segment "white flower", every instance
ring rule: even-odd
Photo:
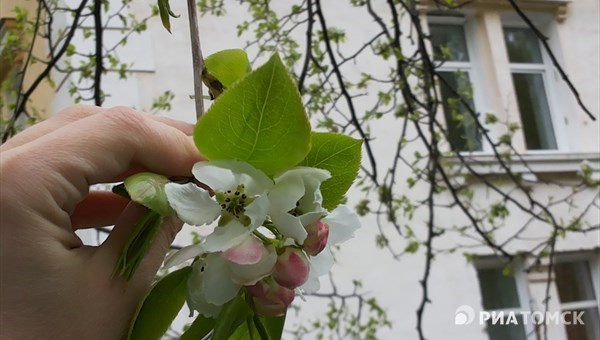
[[[320,221],[329,225],[329,235],[327,245],[319,254],[310,257],[310,266],[309,277],[307,282],[299,288],[308,294],[316,292],[320,289],[319,277],[329,272],[334,263],[334,259],[330,249],[332,245],[337,245],[350,239],[354,236],[354,232],[360,228],[360,221],[357,215],[351,209],[344,205],[340,205],[327,216]]]
[[[209,317],[218,312],[221,306],[235,297],[242,286],[247,285],[253,285],[266,276],[270,275],[277,259],[277,254],[273,246],[266,247],[255,237],[251,236],[244,239],[244,241],[224,252],[206,253],[203,245],[190,245],[169,256],[165,262],[165,267],[169,267],[183,263],[189,259],[199,257],[193,265],[193,271],[188,281],[187,301],[191,309],[198,310],[201,314]]]
[[[224,251],[242,242],[259,226],[264,222],[269,206],[269,202],[266,193],[274,184],[265,174],[246,163],[238,161],[224,161],[215,161],[199,162],[194,165],[192,172],[197,180],[209,186],[214,195],[192,183],[183,184],[170,183],[165,186],[165,190],[169,203],[182,221],[192,225],[203,225],[211,223],[221,216],[220,224],[206,240],[203,246],[204,250],[210,252]]]
[[[320,190],[321,183],[331,177],[329,171],[321,169],[304,167],[296,167],[274,177],[275,185],[270,191],[268,195],[270,202],[269,213],[273,223],[282,235],[295,239],[299,244],[303,243],[307,236],[307,233],[304,227],[316,221],[326,214],[326,210],[322,208],[321,204],[323,199]]]

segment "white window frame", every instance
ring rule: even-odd
[[[485,106],[485,98],[482,92],[486,92],[483,86],[481,66],[480,61],[481,57],[476,46],[476,41],[474,37],[477,27],[474,21],[470,19],[469,15],[465,13],[465,16],[446,16],[430,15],[426,16],[428,25],[436,24],[462,26],[468,54],[469,58],[469,62],[444,61],[436,70],[440,72],[452,72],[461,71],[468,75],[472,90],[473,109],[476,113],[480,113],[479,122],[486,129],[490,128],[481,119],[483,112],[481,108]],[[473,151],[463,150],[458,151],[462,155],[466,155],[473,156],[490,154],[492,150],[491,146],[483,136],[482,132],[480,141],[481,145],[481,150],[471,150]],[[443,112],[443,107],[439,108],[445,121],[445,115]],[[438,87],[438,95],[441,99],[441,92]],[[428,47],[433,51],[432,45]],[[435,59],[436,63],[442,62]]]
[[[522,121],[519,121],[526,154],[555,154],[561,152],[569,152],[566,133],[565,117],[560,114],[561,108],[561,104],[560,99],[561,95],[557,88],[557,78],[550,57],[539,40],[537,40],[538,46],[541,52],[542,64],[516,63],[511,63],[508,57],[508,53],[505,41],[503,46],[508,62],[510,75],[516,72],[523,73],[541,74],[546,94],[546,98],[552,124],[557,149],[544,149],[536,150],[527,148],[524,135],[524,129],[522,125]],[[527,14],[536,27],[546,36],[552,38],[553,34],[549,28],[549,26],[554,24],[555,18],[551,16],[537,13],[538,14]],[[504,37],[504,28],[530,28],[520,18],[516,18],[513,13],[502,15],[502,32]],[[517,95],[513,83],[511,83],[511,92],[515,101],[517,100]],[[518,105],[515,105],[515,110],[519,111]]]
[[[503,312],[505,313],[514,312],[518,315],[522,312],[529,312],[529,316],[532,311],[530,304],[531,299],[529,292],[528,280],[527,275],[524,270],[524,263],[521,261],[516,261],[511,265],[512,269],[512,273],[515,283],[519,302],[519,306],[510,308],[489,310],[483,309],[483,296],[482,299],[482,310],[490,312]],[[477,272],[482,269],[499,268],[501,269],[505,264],[496,258],[485,258],[475,260],[475,268]],[[530,322],[518,323],[524,328],[527,340],[537,340],[537,333],[534,325]]]
[[[558,303],[560,311],[565,311],[585,309],[596,307],[598,311],[598,315],[600,315],[600,260],[598,255],[590,252],[576,252],[578,253],[562,254],[557,255],[555,263],[583,262],[587,263],[591,278],[594,291],[595,300],[588,300],[562,303],[560,300],[560,295],[555,297]],[[563,327],[563,335],[565,340],[568,340],[567,336],[566,327]],[[554,281],[551,283],[557,286],[555,273],[553,273]],[[558,289],[556,286],[554,291],[558,293]]]

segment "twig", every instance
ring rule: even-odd
[[[203,100],[202,77],[202,72],[204,68],[204,63],[201,50],[199,35],[197,14],[195,2],[194,0],[187,0],[191,43],[194,80],[194,91],[196,111],[196,115],[197,119],[200,119],[204,112]]]
[[[95,45],[95,60],[94,83],[94,90],[93,94],[94,102],[96,106],[101,106],[103,101],[101,87],[102,73],[104,72],[103,61],[103,55],[102,51],[103,45],[103,32],[104,30],[102,26],[102,0],[94,0],[94,7],[93,11],[94,15]]]
[[[508,0],[512,7],[527,25],[534,33],[541,42],[552,62],[552,63],[559,73],[564,82],[565,82],[574,96],[582,110],[586,113],[591,120],[596,121],[596,118],[585,105],[582,101],[578,92],[573,84],[570,80],[554,54],[548,44],[548,38],[538,30],[530,19],[522,10],[517,3],[513,0]]]
[[[69,29],[64,42],[57,54],[50,61],[43,70],[33,82],[29,88],[23,95],[13,113],[12,121],[16,121],[21,114],[25,111],[26,104],[29,98],[37,88],[42,81],[48,76],[53,68],[58,62],[66,51],[77,30],[79,24],[79,20],[88,0],[82,0],[78,8],[74,12],[73,22]],[[11,129],[7,129],[2,136],[2,142],[5,143],[12,134]]]

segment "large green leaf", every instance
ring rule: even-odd
[[[240,49],[231,49],[220,51],[209,56],[205,60],[205,65],[208,72],[218,80],[221,84],[227,88],[230,88],[234,83],[248,74],[251,70],[249,61],[246,52]]]
[[[302,161],[301,165],[324,169],[330,172],[332,177],[326,181],[321,186],[321,192],[323,196],[323,207],[331,211],[339,204],[357,176],[361,160],[361,149],[362,141],[341,134],[329,133],[320,133],[314,132],[312,135],[312,147],[306,158]]]
[[[140,309],[130,330],[129,339],[134,340],[138,339],[143,340],[161,339],[182,307],[185,300],[187,288],[187,281],[188,277],[191,272],[191,267],[185,267],[169,274],[156,283],[144,301]]]
[[[273,174],[294,166],[304,159],[310,148],[310,125],[302,104],[297,88],[278,55],[274,54],[268,62],[239,81],[236,85],[219,96],[208,111],[199,121],[194,132],[195,143],[203,155],[210,160],[228,159],[245,161],[268,174]]]
[[[213,334],[211,338],[213,340],[228,340],[230,337],[236,330],[247,318],[252,312],[241,294],[238,294],[235,298],[224,305],[223,308],[219,314],[216,321]]]
[[[184,332],[180,338],[180,340],[199,340],[204,338],[214,327],[216,319],[212,318],[207,318],[199,315],[188,329]]]
[[[165,185],[170,182],[168,178],[164,176],[147,172],[143,172],[130,176],[124,180],[124,185],[130,197],[133,201],[150,209],[158,213],[164,217],[173,215],[174,211],[169,205],[166,194],[164,190]]]

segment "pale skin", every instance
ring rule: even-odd
[[[119,253],[144,209],[112,193],[89,191],[89,185],[117,181],[136,171],[144,170],[171,176],[190,176],[192,165],[202,159],[191,138],[192,125],[123,108],[106,109],[88,106],[74,106],[45,121],[18,134],[0,147],[0,339],[120,339],[125,337],[134,312],[148,290],[161,263],[182,223],[176,218],[167,218],[133,278],[129,282],[112,276]],[[75,229],[115,225],[106,242],[97,247],[85,246],[77,236]]]

